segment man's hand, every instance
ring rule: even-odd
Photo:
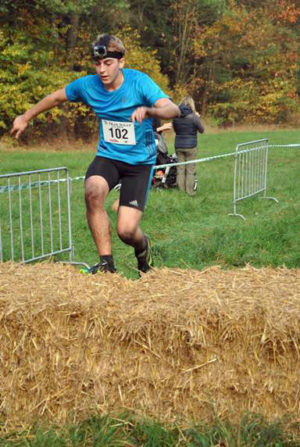
[[[10,131],[10,135],[12,135],[12,137],[15,133],[15,137],[17,140],[23,131],[24,131],[28,124],[28,122],[25,118],[24,115],[20,115],[15,118],[12,129]]]
[[[141,122],[145,119],[150,117],[151,116],[150,112],[152,110],[147,107],[141,106],[142,107],[138,107],[132,114],[131,117],[131,121],[133,122],[138,121],[141,125]]]
[[[65,89],[66,88],[62,88],[49,95],[45,97],[36,104],[22,115],[16,117],[13,123],[13,126],[10,132],[11,135],[15,135],[17,139],[26,128],[29,122],[39,114],[46,111],[51,109],[54,107],[59,105],[67,100]]]
[[[156,129],[157,132],[160,132],[172,130],[172,123],[170,122],[171,123],[166,123]]]

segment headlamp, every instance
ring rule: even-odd
[[[122,52],[114,51],[108,51],[106,46],[104,45],[93,45],[92,48],[92,56],[94,60],[109,58],[113,58],[120,59],[125,56],[124,55]]]

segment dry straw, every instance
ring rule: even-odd
[[[43,263],[23,266],[10,263],[0,264],[0,421],[8,426],[29,424],[39,418],[59,423],[83,419],[93,412],[112,412],[124,408],[170,421],[210,420],[216,414],[221,418],[239,416],[242,411],[255,411],[272,418],[290,414],[296,420],[299,416],[299,379],[300,351],[299,347],[300,285],[298,269],[272,268],[255,269],[249,266],[243,269],[227,271],[214,267],[202,271],[175,269],[156,269],[139,280],[132,281],[116,274],[82,275],[73,267],[59,264]]]

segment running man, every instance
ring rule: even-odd
[[[98,143],[96,156],[87,170],[85,180],[85,197],[87,221],[100,258],[99,262],[87,271],[93,274],[100,272],[116,272],[112,251],[111,224],[105,208],[105,202],[110,190],[121,182],[120,199],[117,222],[117,234],[123,242],[133,247],[137,261],[138,271],[146,273],[152,266],[150,241],[139,226],[151,183],[153,167],[156,160],[156,152],[154,135],[152,127],[152,118],[169,119],[180,116],[180,110],[150,77],[140,71],[125,68],[125,48],[121,40],[111,35],[101,34],[92,45],[92,55],[95,66],[96,74],[82,77],[74,81],[44,98],[23,114],[15,118],[11,132],[17,139],[31,121],[39,114],[67,101],[82,102],[90,106],[100,119],[100,137]]]

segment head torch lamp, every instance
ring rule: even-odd
[[[93,45],[92,48],[92,56],[94,60],[96,60],[108,58],[113,58],[120,59],[125,56],[124,55],[122,52],[114,51],[109,51],[105,45]]]

